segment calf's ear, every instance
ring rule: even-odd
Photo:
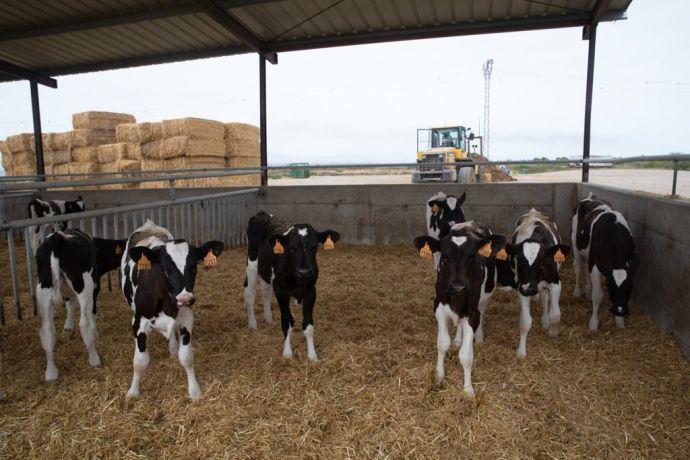
[[[216,257],[220,255],[223,251],[225,246],[223,242],[217,241],[208,241],[199,247],[195,248],[195,253],[197,260],[197,262],[201,262],[203,260],[205,267],[215,267],[217,263]]]
[[[413,241],[414,246],[419,250],[419,255],[424,258],[431,259],[433,252],[439,252],[441,249],[441,245],[440,241],[436,239],[429,236],[418,236]]]
[[[506,244],[506,238],[501,235],[492,235],[482,240],[479,244],[479,248],[477,252],[479,255],[487,258],[493,256],[497,259],[502,260],[507,260],[508,254],[505,248]]]
[[[317,238],[319,242],[323,244],[325,250],[334,249],[334,243],[340,239],[340,235],[338,232],[328,229],[317,233]]]
[[[135,246],[129,250],[129,255],[132,260],[136,263],[139,270],[146,271],[151,270],[152,264],[158,263],[160,260],[160,255],[159,251],[150,249],[151,248],[140,246]]]
[[[285,250],[285,246],[287,246],[289,242],[287,235],[279,234],[273,234],[269,239],[269,244],[272,249],[274,254],[284,254]]]
[[[563,263],[566,257],[570,251],[570,246],[563,244],[557,244],[552,246],[547,250],[546,255],[548,257],[553,257],[554,261],[558,263]]]

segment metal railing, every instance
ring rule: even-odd
[[[13,236],[17,229],[23,234],[26,272],[33,313],[37,315],[37,306],[35,296],[34,259],[31,244],[32,231],[37,227],[39,231],[39,235],[43,236],[47,225],[58,225],[65,222],[94,236],[115,239],[124,239],[134,230],[149,219],[169,229],[176,238],[184,238],[193,244],[212,239],[223,241],[229,247],[235,247],[246,243],[246,226],[250,217],[258,211],[257,198],[258,188],[251,188],[243,190],[232,191],[159,201],[32,219],[23,219],[0,223],[0,232],[4,233],[7,246],[12,292],[16,317],[21,320],[23,315],[20,297],[20,273],[17,268],[20,262],[15,247],[17,242]],[[4,294],[0,285],[0,324],[5,324]],[[111,282],[108,276],[109,288]]]

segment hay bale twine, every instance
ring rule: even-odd
[[[162,139],[162,123],[157,123],[145,122],[143,123],[133,123],[119,124],[116,128],[116,139],[118,143],[133,143],[142,144]]]
[[[186,118],[167,120],[162,121],[162,134],[164,139],[169,138],[183,136],[195,139],[217,140],[222,141],[225,135],[225,128],[222,122],[192,117]]]
[[[142,157],[147,159],[158,160],[164,160],[182,157],[205,157],[214,156],[224,159],[225,155],[225,145],[222,140],[198,139],[191,138],[187,136],[176,136],[178,137],[166,138],[161,140],[148,143],[142,146]]]
[[[124,113],[92,111],[88,111],[86,112],[76,113],[72,115],[72,125],[74,129],[87,129],[110,130],[115,130],[117,125],[124,123],[135,123],[136,119],[133,115]]]

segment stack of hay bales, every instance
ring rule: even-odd
[[[2,146],[2,163],[7,175],[13,175],[17,176],[32,175],[36,174],[36,166],[34,136],[31,134],[25,133],[8,137]]]
[[[51,133],[47,134],[47,141],[44,145],[44,159],[46,166],[46,174],[69,174],[69,164],[71,160],[71,151],[70,146],[71,132],[63,132],[61,133]],[[57,178],[52,180],[62,180],[67,178]]]
[[[225,125],[225,136],[227,156],[226,157],[226,166],[232,168],[239,168],[260,167],[260,132],[258,127],[252,125],[241,123],[229,123]],[[260,175],[258,174],[228,177],[228,185],[260,185]]]
[[[123,123],[132,123],[136,121],[135,117],[129,114],[108,112],[97,112],[91,111],[73,114],[72,119],[73,130],[70,136],[71,160],[69,167],[70,174],[76,174],[91,173],[100,171],[97,149],[100,145],[116,143],[116,127]],[[78,176],[73,178],[78,179]]]
[[[123,173],[141,170],[141,145],[137,143],[118,142],[116,143],[99,145],[96,149],[97,158],[101,172],[108,173],[112,173],[119,172]],[[140,187],[140,183],[125,183],[121,184],[102,185],[102,189],[136,188]],[[114,176],[109,176],[106,178],[111,178]]]
[[[188,169],[211,168],[221,168],[225,166],[226,147],[224,138],[225,130],[223,123],[217,121],[195,118],[185,118],[181,119],[167,120],[157,124],[152,123],[137,130],[133,127],[127,127],[131,136],[126,139],[135,140],[138,135],[140,141],[144,141],[141,146],[141,170],[164,170],[169,169],[183,171]],[[176,181],[176,185],[183,187],[203,187],[223,185],[222,178],[207,178],[203,179],[188,179]],[[166,187],[166,183],[152,183],[145,186]],[[125,140],[124,127],[121,140]]]

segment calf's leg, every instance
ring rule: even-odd
[[[257,330],[257,326],[254,309],[254,305],[256,298],[256,285],[258,277],[258,259],[254,260],[248,259],[247,261],[245,285],[244,288],[244,299],[248,317],[248,327],[253,330]]]
[[[549,336],[554,337],[558,337],[558,324],[560,323],[561,315],[559,302],[561,290],[561,282],[556,282],[554,283],[550,283],[549,290],[550,301],[548,318],[550,325],[549,332]]]
[[[439,388],[445,376],[444,362],[445,356],[449,349],[451,344],[450,334],[448,329],[449,325],[449,316],[448,307],[442,304],[440,304],[436,309],[435,315],[437,320],[437,360],[435,378],[435,386]]]
[[[307,342],[307,347],[308,359],[313,362],[319,361],[314,345],[313,308],[315,301],[315,291],[314,295],[304,299],[303,304],[303,322],[302,324],[303,332]]]
[[[530,312],[530,297],[525,296],[518,292],[518,298],[521,310],[520,317],[520,336],[519,345],[516,353],[518,358],[524,358],[526,355],[526,343],[527,337],[532,325],[532,320]]]
[[[473,341],[474,331],[467,318],[461,318],[461,325],[463,329],[463,338],[462,345],[459,351],[459,360],[463,368],[464,380],[463,388],[466,395],[472,397],[474,396],[474,391],[472,383],[471,374],[473,362]]]
[[[550,329],[549,312],[549,300],[550,296],[548,288],[545,286],[539,286],[539,299],[542,305],[541,325],[543,329]]]
[[[577,298],[581,297],[582,294],[580,281],[582,269],[582,260],[581,256],[574,243],[573,248],[573,264],[575,276],[575,284],[573,292],[573,296]]]
[[[591,271],[590,276],[592,308],[592,315],[589,321],[589,331],[596,331],[598,328],[598,310],[604,296],[604,293],[601,284],[601,275],[599,270],[595,264]]]
[[[47,366],[46,364],[45,381],[55,381],[58,377],[58,370],[54,361],[55,334],[54,319],[53,288],[42,288],[40,282],[36,288],[36,298],[41,318],[40,338],[42,346],[46,354]]]
[[[76,296],[80,307],[80,321],[79,323],[82,339],[87,349],[89,356],[89,364],[94,367],[100,365],[101,361],[95,347],[96,323],[94,309],[94,292],[96,288],[90,274],[84,274],[84,281],[85,283],[83,291]]]
[[[147,341],[150,330],[150,325],[149,320],[136,315],[132,319],[133,325],[133,331],[135,339],[135,350],[133,360],[133,376],[131,385],[127,393],[127,397],[134,397],[139,396],[141,379],[145,373],[150,363],[150,358],[147,346]]]
[[[74,328],[74,310],[79,306],[77,299],[73,297],[74,298],[64,298],[64,302],[66,311],[66,319],[63,327],[65,331],[72,331]]]
[[[281,326],[284,336],[284,344],[282,356],[287,359],[294,357],[291,344],[291,337],[294,325],[294,319],[290,310],[290,297],[284,293],[280,293],[276,292],[276,296],[280,308],[281,318]]]
[[[184,368],[187,374],[188,386],[188,393],[191,398],[196,399],[201,397],[201,389],[195,376],[193,351],[191,339],[193,326],[193,314],[190,308],[180,308],[177,319],[180,329],[179,361]]]
[[[483,326],[486,309],[488,303],[490,299],[491,295],[484,292],[484,286],[482,286],[482,293],[478,303],[479,317],[479,324],[475,333],[474,334],[474,339],[477,344],[483,343],[484,339],[483,334]],[[458,327],[458,331],[464,329],[461,323]],[[464,334],[464,331],[461,335],[461,338]],[[457,334],[456,339],[457,341]]]
[[[271,295],[272,289],[271,284],[261,279],[260,281],[261,285],[262,295],[263,311],[264,319],[268,324],[272,324],[273,318],[271,307]]]

